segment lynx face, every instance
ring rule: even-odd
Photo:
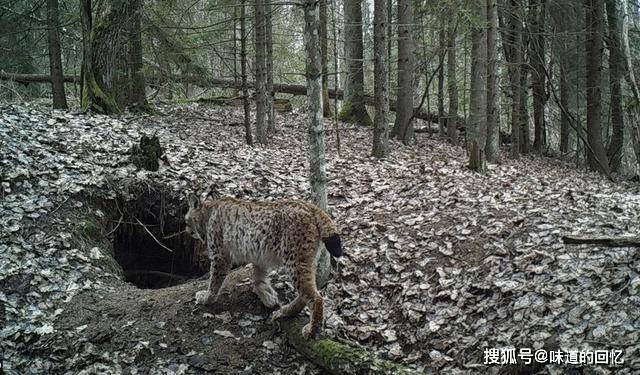
[[[323,322],[323,299],[317,291],[315,279],[316,265],[315,261],[320,241],[324,242],[326,247],[333,256],[340,256],[342,252],[340,238],[333,222],[327,214],[316,206],[307,202],[290,200],[273,203],[249,202],[233,198],[207,199],[203,201],[192,195],[189,199],[189,210],[185,216],[186,230],[190,235],[206,244],[211,262],[209,289],[196,293],[196,304],[209,304],[216,301],[221,286],[232,266],[252,263],[254,267],[254,290],[266,307],[275,307],[278,303],[278,296],[271,286],[267,276],[271,268],[284,265],[291,273],[298,295],[292,302],[280,308],[274,315],[274,319],[299,313],[308,304],[312,313],[311,322],[303,328],[303,336],[308,338],[317,334]]]

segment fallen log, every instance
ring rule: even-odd
[[[7,73],[0,70],[0,80],[14,81],[20,83],[26,84],[33,83],[51,83],[51,76],[43,74],[21,74]],[[79,82],[79,76],[67,75],[63,75],[64,82]]]
[[[421,372],[393,362],[380,359],[365,349],[345,340],[338,341],[334,339],[325,338],[306,340],[302,337],[301,328],[307,322],[308,318],[297,317],[297,318],[286,318],[279,320],[280,326],[290,346],[330,374],[422,374]]]
[[[196,85],[229,88],[242,88],[237,86],[235,81],[231,79],[209,78],[186,76],[172,76],[171,80],[177,82],[184,82]],[[298,96],[307,94],[306,86],[302,85],[274,83],[274,92],[278,93],[289,94]],[[439,118],[437,114],[420,110],[414,107],[415,118],[434,123],[438,123]],[[329,97],[333,99],[335,98],[341,100],[344,98],[344,91],[340,89],[329,88]],[[375,106],[375,101],[373,97],[369,95],[365,95],[364,100],[366,105]],[[464,119],[458,116],[456,120],[459,129],[465,128],[465,123]],[[390,110],[395,112],[397,107],[395,101],[390,101]],[[246,82],[250,88],[254,88],[254,82]],[[155,81],[152,79],[147,82]]]
[[[593,244],[608,247],[640,247],[640,237],[636,236],[605,236],[583,235],[576,235],[572,234],[563,236],[562,239],[565,244]]]
[[[155,77],[146,77],[147,84],[152,84],[156,85],[162,82],[171,81],[175,82],[188,83],[203,87],[242,88],[234,80],[230,79],[212,78],[188,76],[174,76],[162,78],[153,76]],[[50,75],[30,74],[19,74],[0,72],[0,80],[9,80],[25,84],[34,83],[47,83],[51,81]],[[274,92],[279,93],[295,95],[307,95],[307,90],[305,85],[284,84],[274,83]],[[438,123],[439,118],[437,114],[420,110],[414,108],[415,118],[434,123]],[[336,98],[342,100],[344,96],[343,90],[338,90],[329,88],[329,95],[331,99]],[[64,75],[64,82],[79,82],[79,76]],[[366,104],[370,106],[375,106],[374,99],[371,95],[365,95],[364,99]],[[456,119],[458,129],[465,129],[465,122],[463,118],[458,116]],[[397,107],[395,101],[390,101],[390,110],[395,112]],[[248,87],[255,88],[254,82],[247,82]]]

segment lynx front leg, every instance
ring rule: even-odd
[[[229,260],[219,254],[215,254],[211,260],[210,274],[208,290],[198,291],[195,296],[197,304],[205,305],[210,304],[216,301],[218,297],[219,291],[230,269],[231,265]]]
[[[254,264],[254,291],[258,296],[264,305],[269,308],[272,308],[278,305],[279,302],[277,293],[272,287],[268,278],[267,279],[268,274],[267,270]]]

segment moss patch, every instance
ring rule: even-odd
[[[371,118],[365,108],[358,110],[351,100],[345,100],[338,114],[338,119],[345,122],[357,124],[365,126],[373,126],[373,122]]]

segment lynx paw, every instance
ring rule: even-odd
[[[312,328],[311,323],[307,323],[302,329],[302,335],[305,340],[308,340],[312,338],[315,338],[316,335],[313,331],[312,333]]]
[[[282,312],[282,309],[278,309],[280,310],[277,310],[272,314],[271,321],[274,322],[278,320],[284,316]]]
[[[207,290],[203,290],[205,291],[199,291],[195,293],[196,304],[201,305],[206,305],[210,303],[211,296],[209,291]]]
[[[277,293],[272,289],[270,290],[262,293],[258,293],[258,295],[263,304],[268,308],[272,308],[276,307],[279,303],[279,301]]]

